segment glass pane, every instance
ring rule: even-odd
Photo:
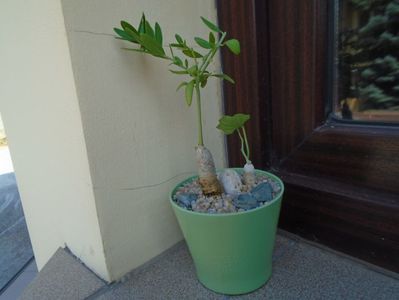
[[[344,119],[390,122],[399,122],[399,0],[340,0],[339,4],[338,29],[338,95],[334,110],[337,117]]]

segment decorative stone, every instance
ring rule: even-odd
[[[237,194],[241,192],[242,184],[240,175],[234,170],[232,169],[225,169],[220,175],[220,181],[226,194],[228,194],[232,195]]]
[[[194,206],[192,206],[193,211],[200,212],[207,212],[208,210],[209,207],[210,209],[211,202],[208,198],[204,197],[199,197],[201,198],[198,198]]]
[[[234,204],[233,205],[233,200],[230,198],[226,198],[224,201],[223,205],[222,212],[227,213],[235,212],[236,210],[236,208]]]
[[[236,207],[241,208],[246,210],[250,209],[255,208],[258,206],[257,199],[252,195],[248,193],[243,193],[239,195],[238,195],[234,202]]]
[[[198,196],[196,194],[192,193],[179,193],[181,194],[177,194],[176,197],[177,203],[185,207],[186,208],[188,208],[192,206],[192,202],[197,200]]]
[[[277,183],[273,181],[270,181],[269,183],[271,186],[274,193],[278,193],[281,189],[281,186]]]
[[[248,189],[253,187],[254,185],[255,187],[256,178],[255,173],[255,169],[252,163],[251,162],[247,162],[244,167],[244,168],[243,180]]]
[[[265,202],[270,201],[273,199],[272,192],[272,188],[270,184],[266,182],[262,182],[252,189],[251,192],[252,196],[259,202]]]
[[[220,198],[213,202],[214,205],[213,205],[215,209],[221,209],[223,206],[223,200],[224,199]]]
[[[241,190],[233,194],[222,193],[221,195],[207,195],[203,194],[198,179],[195,179],[187,182],[177,190],[174,199],[179,206],[185,209],[207,214],[211,213],[224,214],[238,212],[243,212],[250,209],[267,205],[268,201],[272,200],[275,196],[282,188],[278,182],[267,176],[255,173],[256,179],[255,187],[249,187],[245,184],[241,183]],[[244,173],[240,177],[244,182]],[[220,178],[223,171],[217,176]],[[237,175],[241,173],[236,172]]]

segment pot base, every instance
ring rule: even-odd
[[[248,280],[248,282],[243,282],[242,280],[237,284],[233,286],[229,285],[227,286],[224,284],[216,284],[212,281],[207,281],[206,279],[202,278],[197,274],[198,279],[201,284],[206,288],[212,291],[220,294],[231,295],[241,295],[250,293],[255,291],[263,287],[268,282],[271,277],[272,271],[270,267],[270,271],[266,273],[266,278],[259,278],[256,280]]]

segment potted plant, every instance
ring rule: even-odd
[[[227,46],[234,54],[239,54],[240,50],[239,42],[235,39],[226,40],[226,33],[222,31],[214,24],[202,17],[202,20],[207,27],[211,29],[207,40],[199,37],[194,38],[195,42],[207,53],[202,54],[195,50],[193,46],[188,45],[186,40],[182,38],[179,34],[175,34],[176,42],[168,44],[169,54],[164,50],[162,29],[157,22],[153,27],[143,14],[137,29],[126,21],[121,21],[121,28],[114,28],[114,31],[118,34],[118,38],[133,43],[139,47],[133,48],[125,48],[123,49],[151,55],[155,57],[169,61],[171,66],[170,72],[188,77],[188,79],[181,82],[176,90],[185,87],[185,99],[188,106],[192,106],[192,102],[194,95],[196,101],[198,128],[198,144],[196,148],[196,155],[198,166],[199,181],[204,192],[208,195],[216,195],[221,194],[222,190],[216,175],[215,166],[212,155],[204,144],[202,125],[201,89],[207,85],[208,79],[213,78],[221,78],[235,83],[227,74],[211,72],[208,69],[215,55],[221,47]]]
[[[201,91],[212,77],[224,79],[234,84],[234,80],[225,74],[208,70],[215,55],[225,45],[237,56],[240,52],[240,45],[237,39],[226,39],[227,34],[216,25],[201,16],[202,21],[210,30],[207,40],[196,36],[193,41],[206,52],[197,50],[178,34],[175,35],[176,42],[170,43],[165,51],[161,27],[157,22],[153,27],[143,15],[137,28],[125,21],[121,21],[121,28],[115,28],[118,38],[134,44],[138,47],[126,49],[154,56],[161,59],[168,60],[173,68],[169,70],[175,74],[189,77],[177,87],[185,89],[186,104],[190,107],[195,96],[198,119],[198,144],[196,148],[196,157],[198,164],[198,176],[191,177],[177,185],[170,195],[170,200],[193,259],[200,282],[210,289],[225,294],[238,294],[247,293],[261,287],[271,276],[271,260],[284,185],[280,179],[269,173],[255,169],[250,160],[250,150],[244,124],[250,119],[249,115],[239,114],[232,116],[223,116],[219,121],[218,128],[226,134],[238,133],[242,144],[241,150],[246,160],[244,168],[226,169],[217,174],[211,153],[205,146],[202,130]]]

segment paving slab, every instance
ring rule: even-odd
[[[9,283],[20,270],[33,258],[33,252],[25,220],[15,177],[14,173],[0,174],[0,291],[7,287]],[[3,163],[0,160],[0,165]]]
[[[297,240],[278,235],[273,258],[273,275],[266,285],[254,292],[246,295],[230,296],[215,293],[202,286],[196,278],[194,266],[186,245],[182,244],[167,253],[161,258],[131,273],[123,282],[115,284],[90,297],[90,299],[108,300],[137,299],[250,299],[378,299],[399,299],[399,280],[377,272],[349,259]]]
[[[245,299],[399,299],[399,277],[393,274],[383,274],[368,266],[336,253],[328,249],[323,249],[297,239],[277,234],[275,250],[273,256],[273,273],[271,279],[261,288],[250,294],[235,296],[222,295],[211,291],[206,288],[197,280],[193,263],[185,243],[181,242],[154,259],[129,273],[119,282],[107,285],[65,250],[60,248],[23,294],[21,299],[97,299],[101,300],[142,299]]]
[[[36,276],[37,274],[37,269],[35,272],[35,269],[34,262],[31,262],[10,284],[0,295],[0,300],[14,300],[18,299],[21,295],[23,291]]]
[[[99,278],[68,252],[64,249],[60,248],[53,256],[24,291],[20,299],[25,300],[55,300],[53,299],[62,300],[77,300],[84,299],[107,284]]]
[[[243,296],[229,298],[233,299],[371,299],[399,299],[399,280],[385,275],[370,269],[366,266],[350,259],[331,252],[308,244],[303,242],[298,242],[285,252],[284,256],[274,262],[274,268],[272,277],[264,287],[253,293]]]

